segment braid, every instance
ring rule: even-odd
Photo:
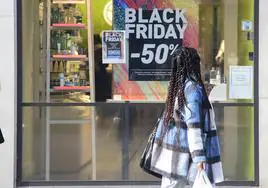
[[[172,116],[173,112],[174,100],[175,102],[174,91],[176,86],[176,82],[177,78],[176,77],[176,73],[175,75],[177,67],[176,66],[173,66],[172,71],[171,77],[169,82],[168,93],[168,94],[166,102],[166,118],[165,116],[166,123],[166,125]],[[173,57],[171,61],[173,65],[177,64],[176,63],[177,58],[175,57]]]
[[[185,71],[186,71],[185,67],[181,67],[179,71],[177,73],[178,76],[177,83],[178,90],[176,94],[178,106],[178,109],[176,111],[178,118],[181,119],[181,113],[183,109],[183,107],[185,103],[184,87],[185,85]]]
[[[181,56],[182,58],[184,52],[183,50],[179,50],[175,52],[175,54],[176,58],[173,58],[172,61],[173,66],[172,73],[170,80],[166,105],[167,112],[166,113],[166,125],[169,121],[169,120],[173,118],[174,107],[175,103],[176,97],[179,96],[178,99],[179,111],[181,111],[185,102],[184,91],[184,86],[186,71],[185,65],[184,65],[182,59],[181,61]]]
[[[168,94],[166,102],[166,111],[165,120],[166,126],[173,117],[174,108],[176,97],[177,99],[178,109],[176,109],[176,113],[179,119],[183,119],[181,117],[186,101],[184,92],[186,79],[190,80],[196,84],[198,84],[202,87],[204,94],[205,98],[205,104],[210,106],[203,82],[202,82],[200,70],[200,58],[196,50],[192,48],[180,47],[173,55],[171,63],[173,67],[168,89]]]

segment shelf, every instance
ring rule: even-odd
[[[79,72],[67,72],[69,73],[65,72],[63,73],[66,74],[79,74]],[[63,72],[61,72],[49,72],[52,74],[59,74]]]
[[[54,92],[80,92],[78,91],[83,92],[90,92],[90,87],[88,86],[55,86],[57,87],[52,87],[54,88],[49,91]]]
[[[53,4],[85,4],[85,0],[53,0]]]
[[[63,60],[70,61],[74,60],[79,61],[86,61],[87,59],[86,55],[58,55],[56,54],[52,56],[52,60]]]
[[[85,24],[80,23],[76,24],[70,24],[62,23],[58,23],[56,24],[52,24],[51,29],[56,30],[70,30],[81,29],[85,29],[87,28]]]

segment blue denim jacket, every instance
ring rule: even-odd
[[[161,118],[157,128],[155,139],[157,144],[168,150],[171,158],[164,159],[175,161],[172,165],[171,169],[179,169],[178,174],[185,176],[192,176],[190,166],[197,166],[195,165],[191,165],[201,162],[205,162],[206,166],[205,169],[211,182],[215,183],[223,181],[223,176],[220,158],[220,152],[219,141],[214,119],[213,119],[212,115],[214,115],[212,107],[205,107],[206,95],[202,86],[189,81],[186,81],[184,92],[185,95],[186,103],[183,109],[181,120],[176,117],[175,111],[179,108],[176,103],[174,107],[174,117],[176,124],[175,126],[165,126],[163,117]],[[176,179],[177,176],[172,175],[172,171],[169,176]],[[173,156],[176,156],[181,159],[174,160]]]
[[[187,81],[184,90],[186,102],[184,109],[182,113],[182,120],[177,119],[175,111],[176,111],[177,106],[175,103],[174,112],[174,118],[176,122],[176,126],[166,128],[163,124],[163,117],[161,120],[156,133],[156,139],[162,140],[163,144],[170,148],[184,152],[190,152],[192,161],[196,163],[201,162],[207,162],[207,157],[211,158],[220,155],[219,145],[217,136],[211,136],[209,141],[211,145],[207,146],[207,135],[211,135],[210,131],[214,132],[216,131],[216,127],[210,127],[210,120],[209,109],[203,109],[203,103],[205,98],[202,86],[194,83],[190,81]],[[218,134],[216,133],[212,133],[213,135]],[[209,130],[214,128],[215,130]]]

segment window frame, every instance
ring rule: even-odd
[[[16,0],[16,26],[17,28],[16,33],[17,45],[16,50],[17,54],[17,80],[16,78],[17,86],[17,141],[16,150],[17,154],[16,163],[16,182],[17,186],[64,186],[62,185],[71,186],[78,186],[85,185],[89,186],[104,185],[148,185],[159,185],[159,181],[67,181],[23,181],[22,178],[22,119],[22,113],[23,107],[38,107],[61,106],[95,106],[100,103],[39,103],[23,102],[23,98],[22,96],[23,92],[22,80],[23,76],[22,74],[23,70],[22,59],[23,56],[22,51],[22,0]],[[215,103],[215,105],[230,106],[236,105],[249,106],[254,106],[254,173],[255,177],[254,181],[226,181],[220,184],[222,186],[259,186],[259,55],[258,57],[259,51],[259,0],[254,0],[254,103]],[[122,103],[125,106],[126,120],[128,127],[129,125],[129,107],[133,104],[139,104],[126,101]]]

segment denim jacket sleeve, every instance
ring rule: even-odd
[[[184,112],[185,112],[184,117],[185,122],[187,125],[187,133],[189,148],[193,162],[197,163],[206,161],[206,157],[205,155],[203,139],[202,135],[201,118],[201,114],[202,94],[200,86],[192,84],[189,85],[189,86],[185,88],[185,94],[186,102]]]

